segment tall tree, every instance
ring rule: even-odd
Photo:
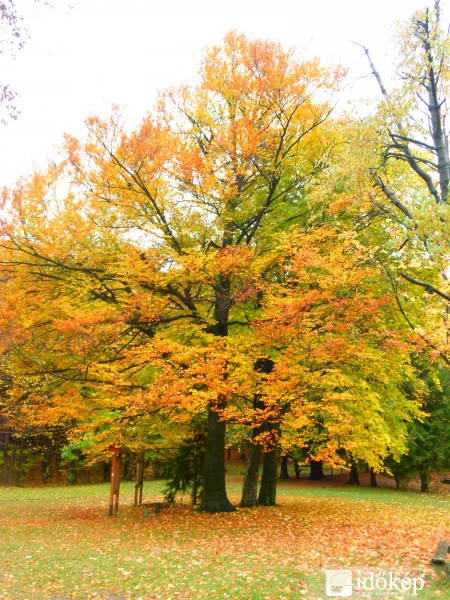
[[[4,295],[5,316],[13,293],[22,290],[23,312],[15,316],[15,331],[4,321],[18,358],[45,381],[60,382],[51,389],[59,398],[54,407],[62,416],[69,397],[72,411],[92,415],[97,411],[110,421],[134,407],[137,416],[170,406],[208,412],[202,510],[209,511],[234,510],[226,496],[224,472],[225,407],[243,384],[238,372],[252,369],[257,356],[246,357],[240,347],[248,347],[239,335],[253,321],[265,270],[263,252],[269,242],[266,236],[282,222],[306,211],[306,189],[323,168],[329,148],[320,128],[332,110],[327,99],[342,78],[341,70],[324,70],[317,61],[298,61],[292,51],[285,52],[278,43],[252,40],[231,31],[222,45],[208,50],[202,63],[198,85],[170,90],[161,96],[156,108],[131,135],[125,131],[116,112],[107,120],[88,118],[88,140],[84,145],[67,135],[65,162],[16,189],[5,201],[12,214],[2,228],[3,264],[10,269],[9,291]]]
[[[372,72],[378,83],[383,98],[373,123],[372,151],[366,152],[366,166],[376,190],[371,197],[372,205],[383,219],[385,236],[384,251],[379,253],[396,295],[399,307],[408,323],[448,362],[448,304],[450,297],[448,278],[448,249],[450,213],[448,195],[450,176],[448,133],[446,118],[449,87],[449,72],[448,33],[442,21],[440,2],[436,0],[433,7],[417,12],[401,28],[398,39],[399,59],[397,69],[399,77],[398,85],[389,90],[365,48]],[[415,303],[428,304],[428,311],[442,314],[439,325],[433,330],[418,318]]]

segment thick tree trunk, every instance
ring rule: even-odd
[[[360,485],[358,471],[356,466],[352,465],[350,471],[349,479],[347,483],[347,484],[352,485]]]
[[[420,471],[419,474],[421,482],[421,492],[427,493],[429,492],[429,488],[428,473],[427,471]]]
[[[214,513],[217,512],[232,512],[236,509],[227,498],[225,482],[225,433],[226,427],[225,423],[220,421],[218,413],[210,406],[208,411],[207,430],[203,476],[203,495],[199,511]]]
[[[257,488],[259,473],[259,466],[261,454],[261,446],[256,444],[251,444],[248,454],[245,475],[242,492],[242,496],[240,504],[241,507],[254,507],[257,503]]]
[[[289,479],[288,466],[288,459],[287,455],[285,455],[281,457],[280,478],[280,479],[284,480],[288,480]]]
[[[225,441],[226,423],[220,421],[218,413],[210,403],[208,411],[203,477],[203,486],[202,501],[198,510],[205,512],[230,512],[236,509],[227,498],[225,480]],[[214,314],[215,323],[208,331],[218,337],[226,337],[228,333],[228,325],[230,305],[230,291],[231,287],[229,275],[220,274],[214,286],[215,295]],[[223,244],[224,248],[232,243],[232,236],[229,230],[229,226],[226,226]],[[224,408],[226,402],[219,397],[217,409]]]
[[[323,480],[325,476],[323,470],[323,461],[318,461],[310,459],[310,476],[309,478],[316,481]]]
[[[376,474],[373,469],[372,467],[370,470],[370,487],[378,487],[376,476]]]
[[[277,467],[277,450],[275,447],[272,451],[264,453],[263,465],[263,469],[260,489],[258,497],[258,504],[265,506],[272,506],[276,504]]]

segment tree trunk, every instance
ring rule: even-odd
[[[370,487],[378,487],[376,476],[376,474],[373,469],[372,467],[370,470]]]
[[[310,476],[309,478],[316,481],[323,480],[325,477],[323,470],[323,461],[318,461],[310,459]]]
[[[241,507],[254,507],[257,503],[257,488],[259,472],[259,466],[261,454],[261,446],[258,444],[251,444],[248,454],[245,475],[242,492],[242,496],[240,504]]]
[[[257,487],[259,472],[259,466],[262,449],[261,445],[252,443],[250,446],[248,458],[246,466],[246,470],[242,493],[242,497],[240,506],[245,507],[254,507],[257,503]],[[256,372],[268,374],[272,371],[274,364],[272,360],[266,357],[260,357],[255,361],[254,368]],[[265,430],[270,429],[270,425],[265,423],[257,427],[254,427],[252,431],[252,439],[254,439]],[[264,404],[261,400],[261,394],[254,394],[253,407],[256,410],[264,408]]]
[[[427,471],[420,471],[419,474],[421,482],[421,492],[427,493],[429,492],[429,488],[428,473]]]
[[[199,511],[214,513],[217,512],[232,512],[236,509],[227,498],[225,482],[225,433],[226,427],[225,423],[220,421],[218,414],[210,405],[208,411],[207,430],[203,476],[203,495]]]
[[[245,465],[246,463],[246,451],[244,443],[241,443],[239,448],[239,452],[240,458]]]
[[[275,447],[272,451],[264,453],[262,479],[258,499],[258,504],[265,506],[274,506],[276,503],[277,468],[277,450]]]
[[[281,458],[280,479],[284,480],[288,480],[289,479],[288,466],[288,457],[289,456],[285,455],[281,457]]]
[[[41,477],[43,483],[47,483],[54,475],[53,471],[54,463],[53,457],[54,451],[52,440],[48,437],[45,441],[45,447],[42,461],[41,466]]]
[[[21,486],[22,473],[23,459],[23,439],[21,436],[20,441],[19,456],[17,468],[17,473],[16,478],[15,485],[20,486]]]
[[[9,432],[4,432],[3,450],[3,454],[2,477],[2,482],[5,486],[9,485],[8,480],[9,482],[9,455],[8,453],[10,436]]]
[[[294,459],[294,468],[296,479],[300,479],[300,472],[301,472],[298,460],[296,459]]]
[[[12,449],[10,460],[9,471],[9,481],[8,485],[15,485],[16,483],[16,475],[15,471],[16,467],[17,447],[17,439],[14,437],[12,441],[13,446]]]
[[[225,438],[226,426],[225,422],[221,422],[215,407],[210,404],[208,408],[208,412],[203,477],[203,488],[202,499],[199,509],[200,511],[213,513],[218,512],[230,512],[237,509],[229,502],[226,492],[225,475]],[[228,325],[230,305],[230,277],[222,273],[217,278],[214,288],[215,295],[214,312],[215,323],[209,329],[209,333],[219,337],[226,337],[228,333]],[[223,244],[224,248],[232,243],[232,235],[229,230],[232,224],[226,224]],[[218,397],[217,406],[219,410],[225,407],[225,399]]]
[[[347,484],[352,485],[360,485],[358,471],[356,466],[352,465],[350,471],[349,479],[347,483]]]
[[[110,460],[108,461],[103,461],[103,482],[110,482],[110,476],[111,470],[110,472],[111,467]]]

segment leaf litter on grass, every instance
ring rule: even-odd
[[[164,509],[157,515],[144,519],[141,510],[122,503],[120,515],[111,519],[105,516],[104,497],[90,496],[83,505],[79,497],[67,497],[59,490],[57,501],[45,503],[41,510],[36,510],[37,501],[3,504],[0,528],[6,530],[0,541],[4,563],[2,569],[4,573],[0,594],[1,600],[65,598],[85,599],[122,597],[126,599],[225,598],[249,600],[273,600],[305,598],[325,598],[325,570],[361,567],[403,573],[416,572],[426,577],[429,597],[439,597],[439,591],[446,592],[445,582],[435,574],[429,563],[438,540],[450,538],[450,516],[446,505],[433,501],[421,504],[400,502],[393,492],[392,502],[358,498],[350,493],[337,497],[285,494],[280,497],[280,505],[270,508],[241,509],[235,513],[217,514],[198,513],[185,505],[177,505]]]

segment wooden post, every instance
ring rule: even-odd
[[[121,468],[121,459],[122,449],[111,446],[110,449],[113,453],[112,461],[111,474],[110,496],[109,509],[109,516],[113,516],[113,512],[118,513],[119,498],[120,490]]]
[[[134,505],[139,507],[142,503],[143,491],[144,465],[144,461],[145,453],[141,452],[137,455],[136,470],[135,497]]]
[[[117,455],[115,451],[112,458],[111,474],[110,483],[110,493],[109,512],[109,516],[113,516],[113,511],[115,491],[116,463],[117,465]]]

